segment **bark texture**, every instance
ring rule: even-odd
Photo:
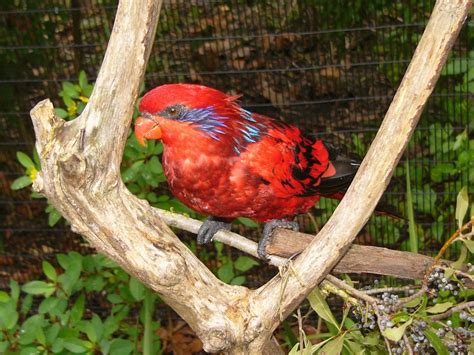
[[[51,102],[47,100],[40,102],[31,112],[37,140],[36,145],[42,164],[42,170],[34,184],[35,189],[43,193],[71,224],[73,229],[87,238],[91,244],[155,291],[188,322],[202,340],[206,351],[251,354],[261,353],[270,339],[273,331],[281,321],[280,315],[287,316],[337,263],[367,220],[384,190],[415,126],[428,97],[431,93],[447,56],[471,4],[470,0],[442,0],[438,1],[409,68],[379,131],[350,189],[330,220],[318,235],[292,264],[287,282],[279,275],[257,290],[223,284],[182,244],[160,217],[160,212],[128,192],[120,178],[120,164],[135,102],[154,38],[161,1],[145,0],[120,0],[113,30],[104,60],[90,101],[83,113],[75,121],[65,122],[55,116]]]

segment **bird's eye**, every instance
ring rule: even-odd
[[[178,119],[184,114],[185,108],[184,106],[179,104],[174,104],[176,105],[172,105],[165,108],[161,111],[156,114],[157,115],[162,117],[166,117],[170,119]]]
[[[175,105],[168,107],[166,110],[167,116],[171,118],[176,118],[181,114],[182,108],[180,105]]]

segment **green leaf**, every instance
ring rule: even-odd
[[[22,176],[14,180],[10,187],[13,190],[18,190],[23,188],[32,184],[32,181],[30,177],[28,176]]]
[[[82,88],[82,89],[84,96],[89,97],[91,96],[94,86],[91,84],[89,84]]]
[[[307,297],[313,310],[318,314],[318,316],[327,321],[335,326],[339,329],[339,325],[331,311],[323,295],[317,286]]]
[[[363,347],[358,343],[354,341],[351,341],[346,339],[345,342],[346,347],[347,347],[350,352],[350,354],[358,354],[365,355],[366,353]]]
[[[91,292],[94,291],[98,292],[102,291],[102,290],[106,284],[106,282],[102,274],[98,274],[96,275],[92,275],[88,277],[85,281],[85,285],[84,285],[87,292]]]
[[[136,301],[140,301],[144,299],[145,295],[145,288],[143,284],[137,279],[134,277],[130,277],[129,284],[129,290],[131,294]]]
[[[97,333],[91,321],[86,321],[81,328],[81,331],[85,332],[88,338],[92,343],[96,343],[98,339]]]
[[[382,332],[383,336],[392,341],[396,342],[400,341],[404,334],[407,327],[412,323],[413,319],[411,317],[408,321],[401,325],[397,327],[389,328],[384,329]]]
[[[52,344],[52,352],[55,353],[59,353],[63,351],[64,349],[64,339],[62,338],[56,338]]]
[[[453,145],[453,149],[456,150],[460,148],[468,138],[467,129],[467,127],[463,132],[456,136],[456,139]]]
[[[470,253],[474,253],[474,240],[472,240],[462,239],[461,241],[463,242],[469,251]]]
[[[124,183],[127,183],[133,180],[136,176],[140,168],[144,163],[144,160],[140,160],[132,164],[132,166],[125,170],[121,175],[122,175],[122,179]]]
[[[44,260],[42,263],[42,268],[44,273],[49,279],[53,281],[57,281],[57,274],[55,269],[48,261]]]
[[[436,352],[437,355],[449,355],[449,351],[448,350],[441,339],[436,334],[436,333],[428,329],[427,329],[423,331],[425,332],[424,333],[429,342],[430,346],[433,347]]]
[[[413,308],[417,306],[422,302],[423,298],[421,295],[420,297],[418,297],[405,304],[404,303],[404,307],[409,308]]]
[[[23,291],[29,294],[36,295],[44,295],[45,297],[49,297],[55,290],[55,285],[50,283],[47,283],[43,281],[33,281],[26,283],[22,288]]]
[[[79,85],[81,88],[82,89],[86,88],[88,84],[87,76],[84,70],[81,70],[79,76]]]
[[[464,218],[467,212],[469,205],[469,200],[467,191],[467,187],[463,187],[459,193],[457,197],[457,199],[455,217],[458,222],[458,226],[460,230],[462,226]]]
[[[245,283],[246,279],[246,277],[242,275],[240,276],[238,276],[232,279],[230,283],[232,285],[243,285]]]
[[[19,343],[23,345],[29,344],[33,342],[36,337],[37,330],[43,326],[44,320],[43,315],[34,315],[24,321],[21,327],[20,332],[20,336]]]
[[[110,354],[119,355],[127,355],[133,352],[134,348],[134,344],[129,340],[118,338],[120,339],[115,339],[111,341],[110,348]]]
[[[19,298],[20,292],[20,288],[17,281],[11,279],[9,283],[11,298],[17,302]]]
[[[1,303],[5,303],[9,302],[11,298],[10,297],[8,293],[4,291],[0,291],[0,301]]]
[[[110,316],[106,318],[103,324],[103,337],[106,338],[110,337],[115,331],[119,328],[118,321],[114,316]]]
[[[28,155],[20,151],[19,150],[16,154],[18,160],[24,168],[32,168],[36,166]]]
[[[321,342],[307,348],[309,350],[309,354],[317,354],[317,353],[325,355],[329,355],[329,354],[318,352],[317,351],[321,348],[327,343],[333,340],[336,337],[331,337]],[[303,354],[305,355],[307,354],[305,348]],[[301,354],[301,353],[297,353],[300,354]]]
[[[54,309],[58,305],[59,299],[55,297],[50,296],[42,301],[38,309],[38,311],[40,314],[44,314],[49,312]]]
[[[61,330],[60,324],[56,323],[47,328],[45,334],[48,344],[53,344],[57,338],[60,330]]]
[[[59,211],[58,211],[54,208],[52,208],[48,213],[48,224],[51,228],[52,227],[62,218],[62,216]]]
[[[31,294],[27,294],[23,299],[23,301],[21,307],[21,312],[23,315],[27,315],[30,310],[32,306],[33,300],[33,295]]]
[[[451,264],[452,268],[457,270],[461,269],[462,265],[466,259],[468,254],[467,248],[463,245],[462,245],[460,249],[460,253],[458,258],[455,262]]]
[[[22,347],[21,352],[20,350],[19,355],[36,355],[40,354],[40,352],[36,347],[30,346],[28,347]]]
[[[239,222],[248,227],[255,228],[259,227],[258,226],[258,223],[248,218],[244,217],[239,217],[238,220]]]
[[[71,323],[74,324],[80,321],[82,318],[84,312],[85,304],[85,297],[83,293],[81,293],[71,310],[71,314],[70,319]]]
[[[228,262],[224,264],[218,269],[217,274],[220,280],[226,283],[229,283],[234,277],[235,276],[232,262]]]
[[[0,320],[0,326],[3,322],[4,327],[8,330],[13,329],[17,323],[19,318],[19,314],[18,313],[15,309],[11,308],[7,308],[2,311],[2,316]]]
[[[426,312],[433,314],[437,314],[442,313],[446,311],[453,306],[453,303],[451,302],[447,302],[443,303],[439,303],[433,306],[426,309]]]
[[[234,263],[234,268],[242,272],[245,272],[249,270],[253,267],[259,265],[259,262],[252,258],[247,256],[239,256],[235,262]]]
[[[162,165],[157,156],[153,156],[148,163],[149,168],[151,172],[155,174],[159,174],[163,173],[163,170]]]
[[[62,86],[64,94],[71,98],[75,98],[79,97],[80,91],[79,93],[78,87],[70,82],[66,81],[62,83]]]
[[[79,279],[80,275],[80,271],[78,270],[70,269],[65,273],[59,276],[58,278],[58,282],[62,284],[62,288],[67,295],[71,295],[76,284]]]
[[[88,324],[89,324],[93,327],[90,330],[88,326],[86,329],[86,333],[89,339],[90,340],[95,343],[102,339],[103,334],[104,330],[104,326],[101,319],[95,314],[94,314],[91,320]]]
[[[321,348],[320,353],[323,354],[339,355],[342,351],[343,346],[344,342],[344,338],[345,334],[336,337],[329,341]]]
[[[290,355],[301,355],[301,352],[299,348],[300,344],[298,343],[296,343],[291,349],[289,353],[287,354]]]
[[[56,115],[57,116],[63,119],[69,118],[68,117],[69,115],[67,111],[61,108],[55,108],[54,111]]]
[[[36,330],[35,335],[36,338],[39,343],[44,346],[45,344],[46,346],[46,338],[42,327],[38,327]]]
[[[85,352],[90,348],[92,344],[89,342],[85,341],[75,338],[64,338],[64,342],[63,344],[64,348],[74,353],[81,353]]]

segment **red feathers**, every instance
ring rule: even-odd
[[[322,194],[342,191],[349,183],[357,168],[357,163],[346,160],[337,160],[335,152],[329,152],[327,147],[322,141],[304,137],[297,127],[285,124],[265,116],[251,113],[241,108],[235,101],[237,97],[228,96],[217,90],[198,85],[172,84],[158,87],[146,94],[140,104],[141,117],[137,121],[135,130],[138,140],[161,138],[164,144],[163,161],[164,170],[173,194],[192,209],[204,214],[226,218],[247,217],[263,222],[273,219],[289,219],[310,209]],[[342,174],[338,174],[337,165],[341,167]]]

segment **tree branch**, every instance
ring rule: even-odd
[[[398,251],[380,247],[356,245],[352,245],[348,251],[339,261],[333,269],[334,273],[365,273],[390,276],[406,279],[419,280],[423,278],[427,267],[433,263],[434,259],[420,254]],[[316,236],[283,229],[276,229],[266,250],[270,255],[269,264],[276,266],[282,266],[287,263],[287,259],[303,251]],[[248,254],[258,258],[256,243],[238,234],[225,230],[221,230],[216,234],[214,239],[238,249]],[[162,210],[154,210],[167,225],[196,234],[203,222],[182,215]]]
[[[369,217],[386,186],[438,77],[449,50],[460,29],[471,3],[469,0],[439,0],[408,70],[378,134],[346,196],[324,228],[288,269],[290,274],[283,278],[278,276],[257,290],[251,291],[243,287],[227,285],[219,281],[173,233],[163,222],[158,211],[130,193],[120,179],[120,163],[133,109],[154,36],[161,1],[145,0],[120,0],[113,31],[96,85],[89,103],[80,117],[67,123],[54,116],[53,106],[49,100],[42,101],[31,111],[42,168],[34,184],[36,190],[42,192],[70,223],[73,229],[87,238],[90,243],[156,292],[194,329],[203,342],[204,349],[209,352],[226,351],[235,354],[262,353],[280,319],[280,314],[287,316],[336,264]]]

